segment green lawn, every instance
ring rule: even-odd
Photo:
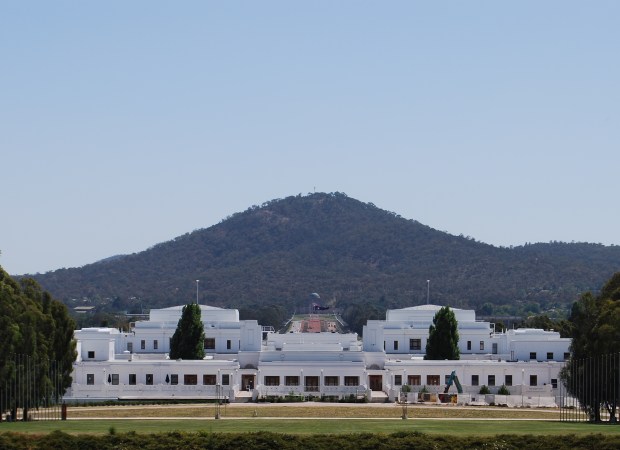
[[[9,431],[27,433],[47,433],[58,429],[67,433],[106,434],[112,428],[119,433],[134,431],[138,433],[150,433],[174,431],[238,433],[262,431],[293,434],[332,434],[369,432],[374,433],[390,433],[400,431],[417,431],[433,435],[478,436],[489,436],[504,434],[562,435],[569,434],[582,435],[594,433],[611,434],[620,434],[620,426],[596,425],[581,423],[567,423],[555,421],[545,421],[465,420],[397,419],[272,419],[253,418],[255,419],[178,419],[174,420],[154,419],[75,420],[46,422],[10,423],[0,423],[0,432]]]

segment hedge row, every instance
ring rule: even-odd
[[[376,449],[428,449],[516,449],[568,449],[617,450],[620,446],[620,435],[597,435],[577,436],[573,435],[561,436],[501,435],[490,437],[477,437],[433,436],[416,432],[402,432],[391,434],[308,435],[289,435],[265,432],[236,434],[205,433],[186,433],[174,432],[158,434],[143,434],[131,433],[100,435],[71,435],[58,431],[42,435],[32,435],[17,433],[0,433],[0,449],[12,450],[53,449],[97,450],[128,449],[152,450],[161,449],[229,449],[233,448],[262,449],[349,449],[353,450]]]

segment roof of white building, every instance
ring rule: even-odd
[[[199,305],[201,313],[202,322],[211,321],[225,321],[234,322],[239,321],[239,313],[237,309],[227,309],[205,305]],[[178,322],[181,316],[184,305],[181,305],[164,308],[151,310],[149,316],[149,322]]]
[[[386,322],[399,321],[418,321],[431,322],[434,316],[443,306],[430,304],[403,308],[401,309],[388,310],[386,313]],[[458,322],[475,322],[475,311],[456,308],[449,308],[453,311]]]

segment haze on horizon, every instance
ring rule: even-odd
[[[489,244],[506,246],[555,240],[619,244],[620,209],[617,205],[620,129],[619,2],[537,1],[339,2],[231,2],[189,1],[178,4],[160,1],[80,3],[64,1],[3,2],[0,6],[0,84],[0,187],[4,195],[0,227],[0,265],[11,274],[33,273],[84,265],[110,256],[137,252],[195,229],[206,228],[252,205],[300,193],[337,191],[454,235],[463,234]]]

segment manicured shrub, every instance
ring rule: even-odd
[[[503,385],[499,388],[498,393],[498,395],[510,395],[510,392],[508,388],[504,385]]]

